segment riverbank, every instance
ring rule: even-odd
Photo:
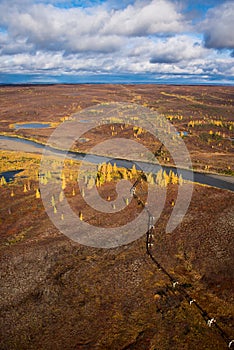
[[[177,173],[182,175],[183,179],[193,181],[201,184],[220,188],[229,190],[234,191],[234,177],[232,176],[208,173],[202,173],[194,171],[187,169],[177,169],[171,166],[164,166],[163,164],[162,168],[168,171],[172,170]],[[41,143],[32,141],[27,139],[10,136],[0,135],[0,149],[16,151],[21,151],[25,152],[41,154],[43,152],[45,145]],[[131,160],[121,159],[117,159],[113,161],[113,157],[108,157],[100,156],[93,154],[87,154],[75,152],[67,152],[63,150],[54,149],[52,146],[49,150],[57,156],[61,155],[62,156],[66,155],[66,157],[74,159],[81,161],[85,158],[86,162],[92,162],[90,163],[100,164],[104,162],[116,162],[117,166],[122,167],[131,168],[133,163]],[[157,165],[149,162],[139,161],[133,162],[139,166],[142,170],[149,169],[149,165],[151,165],[150,170],[153,174],[160,170],[160,167]]]
[[[189,151],[194,169],[199,172],[207,171],[214,173],[233,174],[234,169],[233,156],[233,133],[234,125],[233,118],[234,112],[233,99],[234,87],[195,86],[135,85],[113,85],[109,84],[87,85],[76,85],[32,86],[3,86],[0,95],[0,133],[5,133],[9,135],[16,135],[44,143],[46,143],[54,128],[34,129],[20,129],[16,131],[10,128],[13,124],[45,122],[55,126],[65,120],[69,120],[73,114],[82,111],[91,106],[95,108],[100,104],[112,102],[135,104],[141,106],[145,106],[168,119],[177,130],[187,135],[184,140]],[[98,142],[104,140],[106,130],[99,134],[97,129],[94,136]],[[166,165],[169,155],[166,151],[160,162]],[[85,152],[86,144],[79,146],[79,151]],[[160,147],[160,142],[156,147]]]

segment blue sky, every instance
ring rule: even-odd
[[[74,83],[85,82],[130,83],[145,82],[187,84],[234,84],[234,1],[226,0],[136,0],[109,0],[105,1],[97,0],[93,1],[69,0],[0,0],[0,83]]]

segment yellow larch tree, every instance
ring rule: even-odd
[[[64,193],[62,190],[59,195],[59,202],[62,202],[64,199]]]

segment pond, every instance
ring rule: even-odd
[[[18,130],[19,129],[30,129],[45,128],[49,128],[51,127],[51,123],[43,123],[37,122],[39,123],[35,122],[37,123],[19,123],[14,124],[14,128]]]
[[[89,139],[87,138],[82,137],[84,138],[80,138],[77,140],[81,143],[84,143],[89,141]]]
[[[176,133],[178,134],[176,135],[183,136],[188,136],[188,132],[186,131],[181,131]]]
[[[3,177],[4,177],[7,183],[12,182],[14,179],[15,175],[16,175],[24,170],[25,169],[19,169],[21,170],[16,170],[8,171],[0,173],[0,178]]]
[[[84,119],[79,119],[81,120],[77,120],[81,123],[88,123],[92,122],[92,120]]]

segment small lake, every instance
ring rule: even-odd
[[[21,170],[16,170],[8,171],[0,173],[0,178],[3,177],[4,177],[7,183],[12,182],[14,179],[15,175],[16,175],[24,170],[25,169],[19,169]]]
[[[51,126],[51,124],[49,123],[41,123],[37,122],[39,123],[19,123],[14,124],[14,128],[18,130],[19,129],[33,129],[46,128],[50,128]]]
[[[89,123],[93,121],[91,120],[85,119],[82,119],[78,120],[78,122],[83,123]]]
[[[177,135],[182,136],[180,135],[187,136],[188,136],[188,132],[186,131],[182,131],[180,132],[176,132]]]
[[[80,138],[77,140],[81,143],[84,143],[89,141],[89,139],[87,138]]]

